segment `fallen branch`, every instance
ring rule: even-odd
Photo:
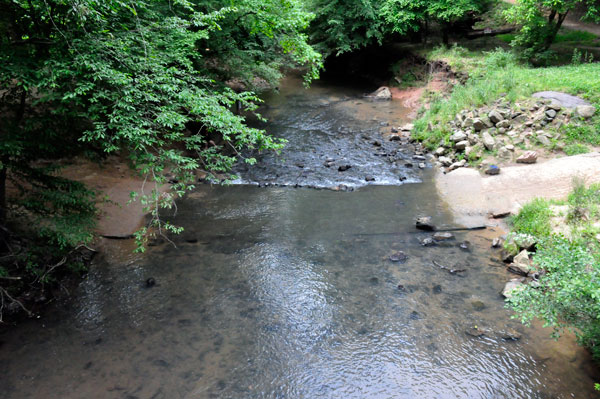
[[[483,230],[488,227],[484,225],[477,226],[468,228],[464,228],[456,227],[458,228],[435,229],[430,232],[457,232],[466,231],[464,232],[472,231]],[[356,236],[378,236],[399,235],[406,234],[406,232],[392,232],[388,233],[359,233],[353,234]],[[427,231],[417,230],[415,231],[409,231],[412,233],[423,233]]]
[[[440,268],[440,269],[448,271],[449,273],[453,275],[457,273],[465,272],[467,270],[465,269],[452,269],[446,266],[440,264],[435,261],[432,261],[434,265]]]
[[[480,37],[489,36],[496,36],[501,34],[505,34],[514,32],[516,30],[515,26],[510,28],[496,29],[491,29],[489,28],[477,30],[470,32],[466,35],[467,39],[475,39]]]
[[[35,314],[29,310],[19,301],[12,297],[7,291],[7,290],[0,286],[0,323],[4,322],[3,321],[2,314],[3,316],[4,301],[4,297],[8,298],[11,302],[15,303],[19,306],[26,312],[29,317],[31,317]]]

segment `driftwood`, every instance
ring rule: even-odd
[[[485,29],[475,30],[470,32],[466,34],[467,39],[474,39],[486,36],[494,36],[502,34],[512,33],[512,32],[516,31],[516,27],[510,27],[512,28],[494,29],[487,28]]]

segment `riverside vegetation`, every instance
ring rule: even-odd
[[[90,253],[83,251],[93,238],[98,193],[60,176],[60,165],[77,155],[97,160],[113,153],[123,157],[154,185],[149,191],[132,194],[132,200],[141,201],[151,213],[151,222],[136,235],[141,249],[153,230],[180,232],[160,210],[172,207],[175,199],[194,187],[199,172],[209,180],[227,180],[232,165],[240,159],[252,165],[256,160],[241,153],[280,150],[285,143],[247,124],[246,117],[257,109],[259,92],[275,88],[287,67],[303,69],[306,83],[318,77],[325,59],[371,46],[400,41],[426,41],[437,35],[447,45],[452,37],[463,37],[479,19],[490,17],[494,24],[514,28],[517,33],[484,40],[487,51],[453,45],[419,50],[427,60],[443,61],[466,78],[447,93],[429,93],[428,103],[414,123],[413,136],[432,150],[451,146],[457,115],[490,110],[500,101],[505,109],[532,108],[530,96],[537,91],[556,90],[579,96],[600,107],[600,68],[592,56],[574,46],[592,47],[597,38],[561,29],[568,14],[579,7],[590,20],[599,18],[595,3],[581,0],[517,0],[515,7],[489,0],[455,2],[440,0],[422,1],[386,0],[358,1],[317,0],[263,1],[123,1],[3,1],[0,19],[0,130],[0,243],[3,254],[0,265],[0,313],[24,309],[31,286],[43,292],[62,269],[83,270]],[[514,232],[534,236],[537,250],[532,267],[539,271],[534,283],[514,292],[509,303],[526,323],[536,316],[552,326],[575,328],[582,343],[597,353],[600,325],[598,303],[598,188],[579,185],[566,203],[533,202],[514,218]],[[564,113],[553,127],[547,150],[572,154],[590,151],[599,146],[600,114],[583,120]],[[486,157],[497,155],[498,147],[484,145],[472,154],[457,153],[455,161],[475,164]],[[569,229],[558,231],[551,222],[562,214]],[[570,65],[546,66],[564,61],[565,42],[569,42]],[[170,192],[158,190],[170,180]],[[553,49],[563,51],[563,57],[554,57]]]

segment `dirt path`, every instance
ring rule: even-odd
[[[477,170],[469,168],[461,168],[444,175],[440,174],[436,180],[437,187],[441,195],[454,213],[457,222],[468,226],[480,224],[488,219],[488,214],[500,214],[510,212],[514,212],[524,204],[539,196],[548,199],[564,199],[572,189],[574,178],[582,178],[586,185],[600,182],[600,152],[553,159],[542,163],[531,165],[519,165],[502,168],[500,176],[483,176]]]

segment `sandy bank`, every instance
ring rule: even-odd
[[[549,199],[564,199],[572,189],[574,178],[581,178],[587,184],[600,182],[600,153],[596,152],[588,154],[552,159],[542,163],[530,165],[518,165],[503,167],[499,176],[485,176],[475,169],[467,168],[460,168],[447,174],[438,173],[436,184],[441,197],[455,214],[456,222],[468,226],[480,224],[486,222],[490,214],[499,214],[517,211],[525,203],[537,197]]]

